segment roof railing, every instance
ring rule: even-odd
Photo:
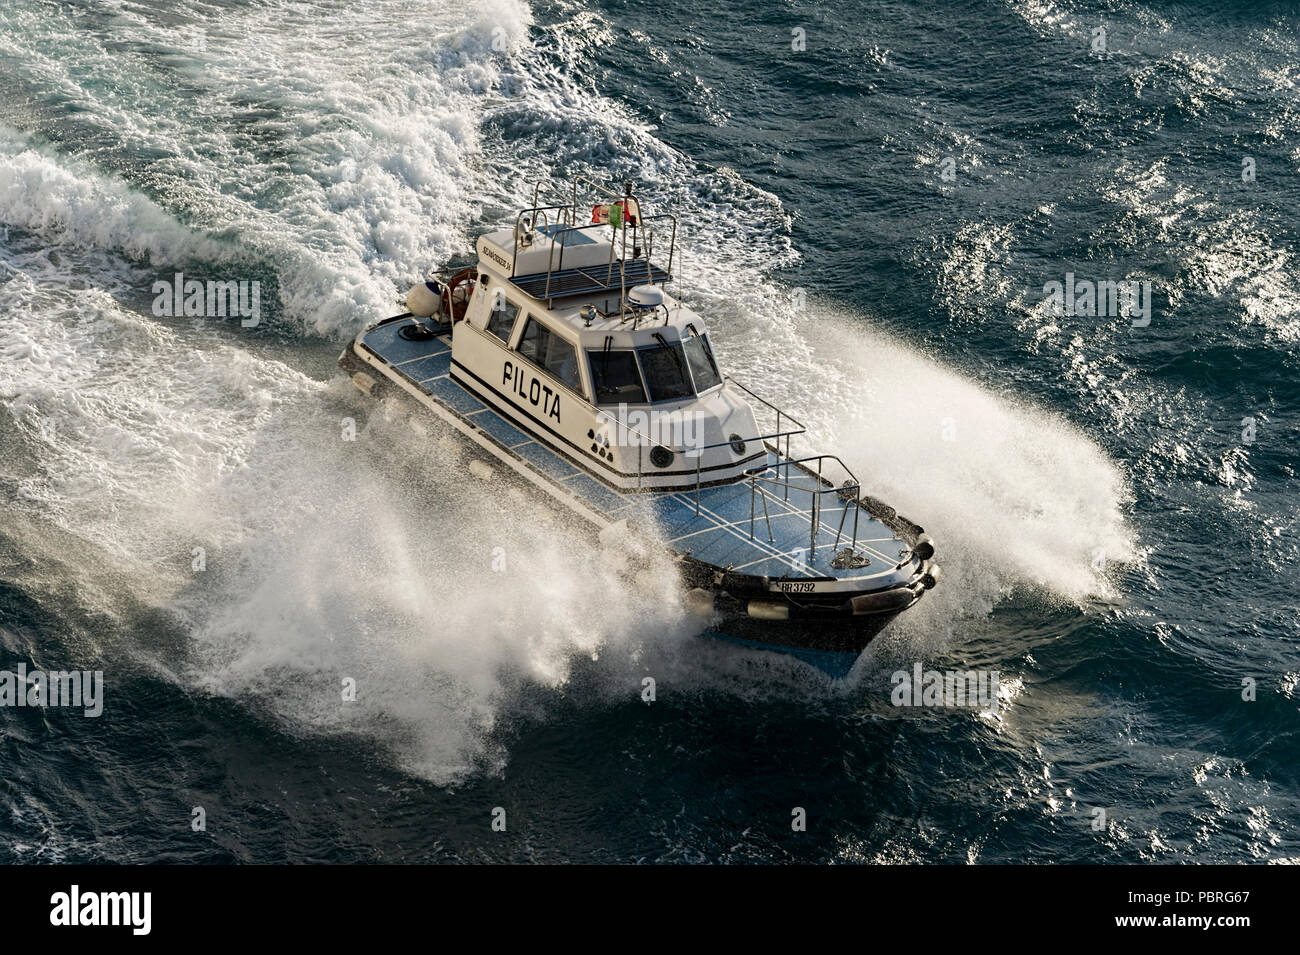
[[[545,214],[552,211],[561,212],[571,212],[570,206],[560,205],[539,206],[535,204],[533,207],[523,209],[517,214],[514,229],[515,245],[511,263],[511,275],[512,279],[517,273],[517,258],[520,244],[518,238],[521,234],[521,226],[525,216],[529,216],[528,223],[528,231],[538,228],[537,218],[540,214],[544,219],[542,226],[544,228],[550,225],[549,217]],[[559,221],[559,215],[557,214],[557,225]]]
[[[605,227],[611,223],[591,223],[578,225],[578,198],[580,185],[615,203],[622,203],[623,213],[620,229],[620,242],[611,241],[606,276],[611,276],[615,263],[619,268],[620,321],[627,321],[627,284],[626,265],[630,232],[634,260],[643,249],[647,263],[646,273],[654,280],[649,261],[654,242],[654,229],[647,229],[647,223],[658,220],[668,220],[671,224],[666,275],[672,276],[678,221],[677,216],[667,213],[643,216],[639,199],[633,192],[629,182],[621,195],[587,176],[576,176],[573,183],[569,202],[541,205],[543,181],[539,179],[534,184],[534,206],[518,211],[513,232],[516,238],[511,264],[511,278],[518,276],[517,265],[521,228],[527,216],[527,231],[538,228],[539,217],[544,220],[543,228],[551,226],[550,213],[554,213],[556,229],[547,235],[551,239],[544,296],[549,307],[553,306],[551,275],[563,271],[564,250],[572,233]],[[555,262],[555,247],[560,247],[559,262]],[[630,209],[635,209],[635,215],[627,214]]]

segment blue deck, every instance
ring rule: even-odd
[[[829,564],[838,549],[848,546],[853,536],[854,506],[832,494],[824,494],[815,556],[809,560],[811,493],[791,490],[787,501],[783,488],[766,488],[767,516],[748,482],[701,488],[697,511],[696,491],[633,493],[610,488],[495,411],[450,379],[451,345],[447,336],[421,341],[406,340],[399,333],[409,320],[376,327],[363,336],[364,343],[411,383],[482,430],[523,461],[540,476],[574,491],[588,506],[614,521],[643,516],[649,508],[674,550],[716,566],[748,574],[795,578],[859,578],[894,569],[908,550],[890,528],[859,510],[856,548],[871,559],[867,566],[856,569],[834,569]],[[767,468],[761,474],[812,490],[818,482],[814,476],[792,467],[780,467],[777,455],[769,451]],[[844,531],[836,541],[842,515]],[[751,538],[751,505],[754,513]]]

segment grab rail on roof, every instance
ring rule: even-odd
[[[628,259],[629,232],[632,236],[632,259],[638,258],[643,249],[648,266],[654,243],[654,230],[646,227],[647,222],[666,219],[671,223],[667,275],[672,276],[678,220],[675,215],[667,213],[648,215],[642,213],[640,200],[632,190],[631,182],[626,185],[622,196],[588,176],[575,176],[569,202],[541,205],[543,181],[539,179],[534,184],[533,205],[517,212],[514,229],[516,239],[511,265],[511,278],[518,276],[517,263],[521,225],[527,230],[537,229],[539,216],[545,219],[545,226],[551,225],[549,213],[554,213],[555,225],[564,226],[547,235],[551,240],[548,257],[547,280],[544,296],[549,307],[554,306],[550,280],[554,273],[563,271],[564,250],[572,233],[607,227],[612,223],[593,223],[578,225],[578,198],[580,184],[614,202],[623,202],[625,210],[635,205],[637,213],[634,221],[624,220],[620,227],[621,243],[610,242],[609,268],[619,264],[620,321],[627,321],[627,289],[625,264]],[[555,261],[555,247],[560,247],[559,262]]]

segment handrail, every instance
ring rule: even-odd
[[[596,229],[604,227],[605,223],[589,223],[581,226],[569,225],[559,229],[547,237],[551,239],[551,244],[548,254],[547,280],[543,297],[547,300],[549,306],[553,300],[550,294],[551,276],[558,271],[563,271],[563,257],[564,251],[567,246],[567,235],[572,232],[580,232],[586,229]],[[557,268],[554,258],[555,249],[557,244],[556,236],[559,236],[560,259]],[[611,242],[611,257],[613,247]]]
[[[538,201],[541,196],[541,188],[544,181],[540,178],[534,182],[534,190],[533,203],[536,208]],[[565,197],[562,191],[558,190],[553,184],[548,183],[546,188],[554,193],[554,198],[563,200]],[[564,208],[566,204],[562,203],[555,208]]]
[[[724,381],[734,385],[776,414],[776,426],[779,432],[781,428],[783,418],[787,418],[795,423],[800,430],[787,435],[784,452],[784,456],[788,459],[790,455],[790,439],[793,434],[805,433],[807,429],[806,425],[782,409],[753,391],[729,375],[724,375]],[[779,443],[772,450],[781,458],[782,452]],[[788,501],[788,488],[783,499]]]
[[[562,225],[557,222],[558,229],[546,236],[552,241],[548,253],[547,281],[542,298],[551,303],[550,286],[551,278],[554,273],[563,271],[563,256],[568,244],[567,239],[568,234],[591,229],[601,229],[607,227],[608,223],[589,223],[581,225]],[[678,222],[676,215],[668,213],[660,213],[652,215],[639,217],[639,223],[644,223],[649,221],[667,219],[671,221],[670,248],[666,272],[671,277],[675,248],[675,241]],[[615,260],[613,254],[614,244],[611,242],[611,267],[616,260],[621,266],[626,262],[626,257]],[[515,256],[512,260],[512,278],[516,272],[518,246],[516,243]],[[558,263],[554,255],[557,245],[560,251]],[[646,249],[646,261],[650,262],[648,249]],[[535,210],[522,210],[520,217],[526,213]],[[519,227],[517,218],[516,231]]]
[[[516,238],[511,261],[511,279],[516,275],[517,259],[519,248],[518,236],[520,223],[526,214],[531,214],[530,222],[530,229],[535,228],[537,214],[555,210],[563,210],[567,211],[569,207],[562,205],[540,206],[535,205],[530,208],[521,209],[517,215],[513,234]],[[557,215],[557,224],[560,219]],[[548,219],[547,225],[551,224]]]
[[[768,531],[768,542],[775,542],[771,527],[770,516],[767,505],[767,498],[762,489],[758,489],[758,494],[762,501],[765,520]],[[753,529],[755,517],[753,486],[751,484],[751,525],[750,536],[753,540]]]
[[[616,201],[623,199],[623,194],[613,191],[600,182],[589,176],[577,175],[573,179],[572,196],[572,206],[577,209],[577,191],[579,183],[585,184],[599,193]]]
[[[821,499],[824,494],[834,493],[842,497],[845,502],[835,539],[835,545],[837,549],[843,535],[844,523],[851,502],[854,506],[854,518],[851,549],[855,551],[861,509],[862,491],[861,484],[851,470],[836,454],[824,454],[782,461],[778,452],[778,466],[785,464],[787,481],[782,481],[757,473],[750,476],[751,498],[751,516],[750,539],[754,539],[754,494],[763,495],[766,511],[766,498],[759,482],[784,487],[786,491],[786,501],[790,489],[810,493],[811,500],[809,561],[815,560],[816,552],[816,539],[821,523]],[[850,481],[838,486],[826,483],[822,470],[822,462],[827,459],[835,461],[849,476]],[[788,482],[788,469],[791,464],[797,466],[817,481],[813,488]],[[804,465],[812,461],[818,462],[816,475]],[[845,496],[848,491],[853,491],[852,497]],[[769,518],[769,540],[771,535]]]
[[[702,469],[704,452],[721,447],[733,446],[737,443],[760,442],[765,449],[769,440],[778,440],[784,436],[788,440],[791,435],[805,433],[804,429],[749,436],[743,436],[705,445],[667,445],[641,432],[626,422],[584,399],[584,403],[598,415],[612,421],[617,427],[644,440],[635,442],[638,452],[637,470],[638,490],[640,489],[644,470],[642,459],[643,449],[648,446],[660,446],[675,454],[681,454],[686,457],[695,457],[697,465],[695,491],[696,514],[700,514],[700,493],[702,486]],[[618,446],[625,447],[624,443],[620,441]]]
[[[724,380],[734,384],[751,397],[758,401],[770,409],[788,418],[800,427],[806,429],[806,425],[800,421],[756,393],[729,375],[723,375]]]
[[[677,216],[672,213],[656,213],[649,215],[639,215],[639,227],[643,227],[645,223],[657,220],[667,219],[671,221],[672,229],[670,236],[670,246],[667,266],[665,270],[670,277],[673,273],[676,235],[679,221]],[[648,262],[650,255],[649,243],[647,239],[646,256]]]
[[[765,476],[760,472],[751,473],[748,478],[751,489],[751,517],[750,538],[754,539],[754,526],[756,518],[754,494],[761,496],[769,540],[773,540],[766,496],[759,483],[785,488],[785,500],[789,499],[789,490],[809,493],[812,499],[810,530],[809,561],[815,559],[817,534],[821,523],[821,497],[829,492],[842,496],[852,490],[852,498],[844,497],[845,504],[835,538],[835,546],[839,547],[850,502],[855,505],[851,547],[856,550],[862,495],[862,486],[852,471],[837,455],[827,453],[795,459],[782,456],[779,450],[766,443],[771,440],[806,433],[806,429],[802,427],[788,431],[742,437],[743,442],[758,441],[777,454],[776,469],[785,468],[786,480]],[[638,490],[641,486],[643,447],[656,445],[665,447],[672,452],[698,456],[695,493],[696,514],[700,514],[700,492],[702,485],[703,451],[736,444],[735,439],[690,447],[664,445],[601,408],[587,403],[597,414],[613,422],[620,428],[643,439],[638,443]],[[822,462],[832,460],[841,467],[851,480],[841,485],[828,484],[823,475]],[[817,480],[814,487],[789,482],[789,469],[793,464]],[[818,466],[815,474],[803,465],[816,461]]]
[[[608,419],[620,429],[644,439],[647,446],[660,446],[675,454],[681,454],[685,456],[693,456],[712,449],[734,445],[737,441],[745,443],[759,441],[765,442],[769,440],[805,432],[801,430],[740,437],[704,445],[668,445],[656,438],[646,435],[621,419],[598,406],[592,404],[584,399],[584,403],[599,416]]]
[[[728,375],[723,381],[733,385],[777,414],[776,430],[765,434],[742,436],[707,445],[686,447],[663,445],[588,401],[587,406],[643,440],[638,444],[638,490],[641,486],[642,466],[641,449],[647,445],[659,444],[672,452],[696,457],[697,467],[695,491],[696,513],[700,514],[700,493],[702,486],[702,465],[705,451],[738,443],[758,442],[777,455],[777,468],[783,467],[788,481],[790,464],[798,464],[816,459],[812,457],[795,461],[790,458],[790,443],[793,436],[806,433],[807,429],[803,423]],[[819,457],[833,458],[856,483],[856,478],[848,467],[836,455],[824,455]],[[792,429],[782,429],[783,417],[797,425]],[[789,501],[789,491],[795,485],[785,485],[783,499]],[[781,438],[785,439],[785,454],[780,451]],[[854,542],[856,546],[856,514]],[[768,441],[776,441],[774,447]]]
[[[449,285],[452,278],[463,272],[470,272],[472,277],[476,277],[476,269],[472,266],[449,266],[439,270],[430,270],[425,273],[426,277],[436,280],[442,288],[440,299],[445,307],[447,316],[451,316],[453,324],[455,320],[455,312]]]
[[[617,262],[620,268],[620,319],[626,322],[626,271],[628,231],[632,231],[645,238],[643,245],[633,239],[633,253],[644,245],[649,263],[649,236],[645,234],[646,223],[656,220],[669,219],[672,224],[667,272],[671,277],[675,258],[675,246],[679,220],[671,213],[642,214],[640,200],[633,192],[629,183],[621,195],[588,176],[576,176],[573,181],[569,204],[540,205],[542,180],[538,179],[534,184],[533,206],[517,213],[514,233],[518,237],[520,224],[525,215],[530,215],[530,226],[535,226],[538,215],[548,211],[556,211],[556,225],[566,224],[548,237],[552,239],[548,257],[547,280],[544,296],[549,305],[552,301],[550,287],[552,273],[563,270],[563,258],[568,232],[606,225],[608,223],[592,223],[580,226],[576,224],[578,220],[578,188],[580,183],[613,202],[635,203],[637,213],[635,222],[623,222],[621,241],[621,254],[615,259],[615,241],[610,242],[610,268]],[[517,258],[520,244],[516,241],[511,263],[511,279],[517,275]],[[560,256],[557,270],[555,259],[555,246],[560,246]],[[548,190],[554,191],[554,187],[548,185]]]

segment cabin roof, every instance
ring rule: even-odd
[[[665,308],[656,308],[634,326],[632,319],[622,320],[617,310],[608,315],[598,312],[589,326],[583,312],[586,303],[580,300],[560,304],[548,309],[544,303],[529,305],[530,313],[544,318],[549,326],[566,329],[585,348],[604,347],[606,337],[613,337],[610,347],[617,348],[639,347],[658,343],[657,333],[670,343],[681,341],[691,335],[686,326],[692,325],[697,333],[702,335],[706,333],[705,325],[699,314],[670,296],[665,296]]]
[[[631,306],[621,314],[618,307],[622,292],[644,284],[664,284],[671,276],[643,256],[610,262],[611,238],[593,229],[567,232],[554,227],[539,229],[531,245],[517,249],[513,230],[499,230],[479,238],[479,269],[494,281],[508,283],[510,296],[555,327],[562,327],[577,335],[583,347],[604,347],[606,336],[614,336],[610,347],[636,347],[656,343],[656,332],[672,343],[689,336],[688,324],[700,335],[706,332],[701,317],[665,291],[663,307],[641,310],[636,320],[637,311]],[[542,267],[543,271],[511,276],[511,267],[520,268]],[[583,309],[593,305],[597,310],[589,325]],[[545,269],[560,262],[562,242],[565,269]]]
[[[583,295],[608,296],[644,284],[661,284],[671,279],[668,271],[650,262],[648,251],[631,246],[625,249],[624,237],[606,226],[578,227],[551,225],[534,230],[530,244],[520,244],[513,230],[500,230],[480,237],[478,248],[481,265],[506,278],[522,292],[534,299],[551,301]]]

